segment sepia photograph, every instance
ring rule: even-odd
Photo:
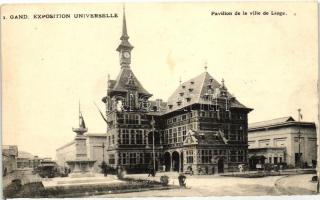
[[[108,198],[259,196],[319,195],[319,166],[318,71],[318,6],[316,2],[175,2],[131,3],[120,3],[11,4],[1,5],[1,26],[2,130],[2,194],[4,198]]]

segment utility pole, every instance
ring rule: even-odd
[[[104,141],[101,146],[93,146],[96,147],[102,148],[103,158],[103,162],[105,161],[104,157],[105,159],[104,152],[105,146]]]
[[[153,167],[154,173],[156,171],[155,164],[155,140],[154,133],[154,129],[155,123],[153,115],[152,117],[151,122],[153,137]]]
[[[298,164],[301,169],[301,137],[300,124],[301,114],[301,110],[299,107],[298,112]]]
[[[102,153],[103,159],[101,160],[103,160],[100,166],[103,171],[103,172],[106,177],[106,167],[105,158],[104,154],[105,156],[104,152],[105,146],[104,141],[101,146],[93,146],[96,147],[102,148]]]

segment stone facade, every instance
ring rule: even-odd
[[[159,99],[154,101],[150,100],[151,95],[142,85],[131,70],[131,53],[133,46],[128,42],[129,37],[127,33],[126,20],[124,14],[121,42],[117,49],[120,56],[120,73],[114,81],[108,76],[107,95],[101,100],[106,104],[107,126],[107,147],[106,151],[107,163],[115,168],[119,167],[134,171],[143,171],[155,165],[157,169],[169,171],[187,171],[191,169],[196,173],[213,173],[236,170],[239,164],[247,163],[247,143],[248,113],[252,110],[241,104],[234,96],[230,94],[223,80],[219,84],[207,71],[185,82],[181,83],[165,103]]]
[[[302,163],[307,163],[310,167],[317,159],[316,140],[317,142],[316,134],[316,130],[315,123],[309,122],[300,122],[296,121],[291,117],[286,117],[267,121],[255,123],[249,125],[248,140],[249,148],[249,152],[259,152],[259,148],[261,150],[259,154],[263,154],[266,158],[266,162],[273,163],[273,164],[278,163],[282,161],[292,166],[297,166]],[[270,154],[263,153],[267,149],[274,149],[277,148],[281,148],[284,150],[281,153],[277,152]],[[301,159],[299,164],[299,134],[300,136],[300,147]]]

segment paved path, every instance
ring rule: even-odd
[[[311,182],[311,177],[316,175],[314,174],[304,174],[302,175],[296,175],[286,176],[278,179],[275,183],[276,188],[283,194],[286,195],[309,195],[316,194],[317,187],[317,183],[315,182]]]
[[[96,197],[169,197],[182,197],[193,196],[197,197],[214,196],[243,196],[266,195],[283,195],[302,194],[306,195],[315,193],[315,183],[310,182],[312,175],[308,174],[303,175],[283,176],[273,176],[258,178],[243,178],[233,177],[211,176],[187,176],[187,189],[176,189],[161,191],[150,191],[129,193],[117,194],[111,194]],[[155,177],[148,177],[144,174],[137,175],[128,175],[128,176],[137,178],[155,180],[160,178],[159,174]],[[179,174],[167,174],[170,178],[170,184],[178,185],[178,179],[176,178]],[[303,184],[303,187],[299,186]]]

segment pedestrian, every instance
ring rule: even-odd
[[[186,181],[186,176],[182,173],[180,173],[180,175],[178,177],[180,187],[185,187],[186,189],[186,184],[185,179]]]
[[[153,175],[152,168],[149,167],[148,170],[148,177],[152,176]]]

